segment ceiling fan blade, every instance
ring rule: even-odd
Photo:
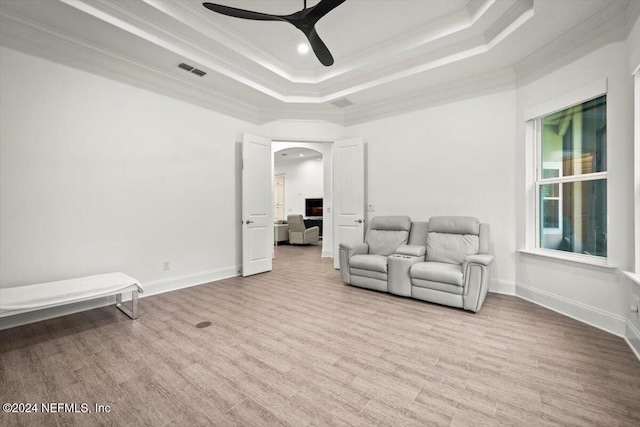
[[[315,19],[315,20],[319,19],[328,13],[336,7],[342,4],[346,0],[322,0],[310,9],[306,15],[306,19]]]
[[[261,13],[259,12],[245,10],[222,5],[205,2],[203,6],[210,10],[227,16],[251,20],[268,21],[284,21],[284,19],[279,16]]]
[[[330,52],[327,47],[321,39],[314,28],[309,31],[305,33],[315,54],[321,63],[325,66],[330,66],[335,62]]]

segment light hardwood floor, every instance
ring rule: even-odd
[[[0,425],[129,425],[133,426],[254,425],[455,425],[564,425],[640,426],[640,364],[622,339],[514,297],[491,294],[478,314],[343,285],[330,259],[320,259],[320,247],[278,246],[273,272],[246,278],[234,278],[140,300],[140,320],[130,321],[111,306],[0,332],[0,402],[70,402],[111,405],[111,413],[0,414]],[[210,321],[213,325],[199,330],[196,323]]]

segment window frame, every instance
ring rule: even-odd
[[[609,268],[617,268],[609,264],[609,252],[605,257],[544,248],[540,244],[541,231],[540,192],[541,185],[558,183],[561,189],[563,182],[591,181],[599,179],[608,179],[608,167],[606,172],[600,172],[562,177],[541,179],[542,171],[542,119],[546,116],[579,105],[607,94],[607,79],[602,79],[591,83],[539,105],[525,110],[523,116],[525,124],[526,162],[525,168],[527,189],[526,194],[525,212],[526,230],[525,249],[519,249],[520,253],[543,256],[556,259]],[[607,190],[607,231],[609,230],[610,194]],[[610,106],[607,102],[607,118]],[[607,247],[611,246],[609,241]]]
[[[548,230],[554,230],[546,234],[562,234],[563,230],[563,224],[561,220],[563,212],[562,198],[563,196],[563,189],[562,184],[558,186],[558,197],[546,197],[545,200],[558,200],[558,227],[553,228],[551,227],[540,227],[541,223],[540,212],[542,209],[542,205],[539,205],[540,201],[540,184],[536,185],[537,194],[536,198],[538,205],[536,209],[536,213],[538,216],[536,223],[538,227],[537,237],[538,241],[536,246],[540,247],[539,238],[540,240],[541,231]],[[560,171],[562,170],[562,166],[561,162],[553,162],[556,167],[552,168],[542,168],[542,160],[540,159],[537,164],[540,165],[537,175],[539,182],[541,172],[547,169],[554,169]],[[545,182],[542,184],[552,184],[556,182]],[[540,154],[539,150],[537,154]]]

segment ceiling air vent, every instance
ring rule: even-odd
[[[342,98],[331,103],[334,105],[339,108],[345,108],[355,104],[352,102],[346,98]]]
[[[184,63],[181,63],[177,66],[180,68],[187,71],[197,75],[201,77],[207,74],[203,71]]]

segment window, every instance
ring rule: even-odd
[[[607,180],[606,95],[594,99],[536,119],[534,123],[537,143],[536,150],[538,158],[535,183],[536,193],[536,248],[607,258]]]

